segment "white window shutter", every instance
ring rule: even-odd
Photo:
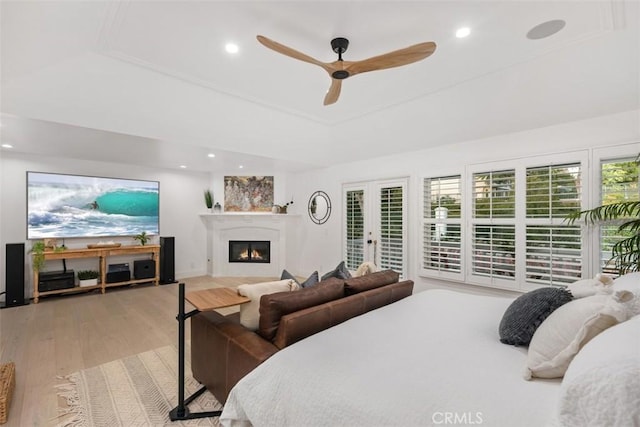
[[[345,265],[350,270],[356,270],[362,263],[364,259],[364,190],[347,190],[345,193],[345,238],[344,243]]]

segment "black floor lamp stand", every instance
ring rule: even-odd
[[[205,391],[207,387],[203,386],[190,396],[185,399],[184,394],[185,345],[185,321],[200,311],[196,309],[185,314],[185,283],[179,283],[179,295],[178,314],[176,318],[178,322],[178,406],[171,410],[169,414],[171,421],[176,421],[201,418],[221,416],[221,411],[190,412],[187,406]]]

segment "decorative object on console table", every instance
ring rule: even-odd
[[[142,246],[145,246],[148,241],[150,240],[150,236],[148,235],[147,235],[146,231],[143,231],[139,234],[134,236],[133,238],[134,240],[138,240]]]
[[[33,254],[32,259],[32,266],[34,271],[39,271],[44,266],[45,258],[44,259],[45,243],[42,241],[38,241],[33,244],[29,252]]]
[[[93,270],[79,270],[77,274],[79,282],[79,286],[81,287],[96,286],[98,283],[98,279],[100,275],[99,271]]]
[[[44,241],[35,242],[29,252],[33,254],[32,261],[33,262],[32,266],[34,271],[40,271],[44,265],[45,259],[45,251],[58,253],[63,252],[67,250],[66,246],[55,246],[49,251]]]
[[[217,202],[216,202],[214,207],[213,210],[214,213],[221,213],[221,205]]]
[[[109,242],[99,242],[96,244],[87,244],[87,248],[89,249],[108,248],[117,248],[121,246],[121,243],[116,243],[111,241]]]
[[[47,250],[55,250],[57,247],[57,239],[53,238],[47,238],[43,239],[46,251]]]

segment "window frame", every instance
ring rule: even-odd
[[[563,218],[528,218],[526,209],[527,173],[528,168],[550,167],[575,163],[580,164],[581,181],[580,210],[587,209],[591,204],[594,173],[591,166],[592,149],[550,154],[545,154],[526,157],[465,165],[462,171],[449,170],[444,173],[435,173],[421,176],[419,196],[420,239],[421,245],[419,255],[419,276],[427,278],[446,279],[471,285],[524,292],[549,285],[526,281],[526,238],[527,226],[560,226],[567,225]],[[428,178],[441,178],[458,175],[462,176],[461,237],[461,273],[442,274],[438,271],[423,268],[424,252],[424,227],[427,222],[424,218],[424,180]],[[472,239],[474,226],[478,224],[499,225],[515,225],[515,255],[513,280],[500,277],[484,277],[472,274],[473,243]],[[501,171],[515,169],[515,217],[473,218],[473,174],[495,171]],[[594,277],[591,245],[586,244],[591,236],[585,233],[585,227],[581,225],[580,233],[582,246],[580,271],[582,277]],[[627,145],[627,156],[630,149]]]
[[[418,216],[420,224],[420,250],[418,259],[419,271],[420,276],[437,278],[455,281],[464,281],[465,273],[465,239],[466,229],[464,220],[465,216],[464,207],[465,203],[464,199],[465,191],[465,176],[464,172],[459,171],[452,173],[442,173],[426,176],[421,176],[419,183],[419,193]],[[460,268],[458,272],[443,270],[428,269],[424,268],[424,261],[425,257],[424,250],[426,244],[424,231],[426,226],[438,223],[459,225],[460,229]],[[435,217],[430,221],[424,216],[425,200],[425,190],[424,185],[426,179],[437,179],[450,178],[453,177],[459,177],[460,181],[460,185],[459,189],[461,197],[461,207],[460,218],[449,218],[437,222]]]
[[[594,148],[592,156],[593,171],[590,181],[590,195],[592,202],[589,206],[593,208],[601,205],[602,191],[602,177],[601,166],[602,162],[621,160],[632,158],[637,158],[640,152],[640,143],[636,143],[616,145],[615,146]],[[590,278],[601,271],[600,256],[602,251],[600,238],[601,232],[601,226],[598,224],[590,224],[584,227],[584,220],[582,220],[583,228],[588,240],[588,245],[591,250],[590,259]]]

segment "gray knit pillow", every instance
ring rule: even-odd
[[[503,343],[518,346],[528,346],[537,328],[554,310],[573,299],[572,294],[567,290],[560,288],[546,287],[548,288],[540,288],[522,295],[512,302],[505,312],[499,326],[500,341]]]
[[[315,271],[304,281],[302,283],[298,281],[299,280],[285,269],[283,271],[280,280],[288,279],[292,279],[302,288],[312,287],[319,282],[319,276],[317,271]]]
[[[344,261],[341,261],[336,267],[335,269],[326,273],[321,277],[321,282],[329,278],[334,277],[341,279],[348,279],[352,277],[349,271],[346,266]]]

